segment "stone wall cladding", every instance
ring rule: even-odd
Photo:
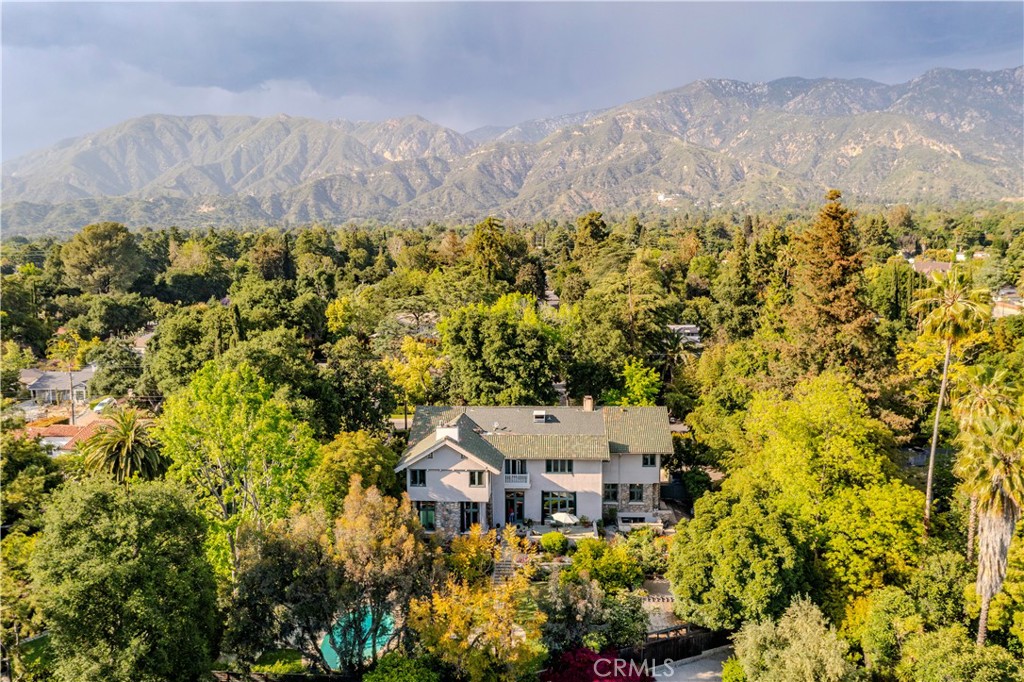
[[[643,500],[640,502],[630,502],[629,497],[629,484],[621,483],[619,486],[617,507],[619,515],[631,512],[641,512],[650,513],[656,511],[660,505],[660,483],[656,484],[643,484]],[[605,506],[609,506],[612,503],[604,502]]]
[[[459,502],[449,502],[437,501],[436,506],[435,523],[436,531],[451,536],[459,533],[461,518],[460,506]]]

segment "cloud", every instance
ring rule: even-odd
[[[609,106],[708,77],[763,80],[789,76],[867,77],[890,82],[906,80],[933,66],[999,68],[1019,64],[1024,35],[1024,9],[1017,3],[468,3],[165,3],[3,4],[3,154],[5,158],[144,113],[241,113],[264,115],[280,112],[323,118],[373,119],[415,113],[460,130]]]

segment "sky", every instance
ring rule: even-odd
[[[707,3],[685,2],[354,3],[258,2],[187,3],[183,2],[27,3],[3,1],[2,12],[2,158],[7,159],[144,114],[285,114],[323,119],[375,120],[415,114],[462,132],[486,125],[510,125],[526,120],[613,106],[705,78],[764,81],[791,76],[865,78],[887,83],[905,82],[935,67],[998,69],[1024,64],[1024,3],[887,2]]]

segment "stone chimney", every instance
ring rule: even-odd
[[[593,412],[595,407],[594,403],[594,399],[591,395],[586,395],[583,399],[583,411],[588,412]]]

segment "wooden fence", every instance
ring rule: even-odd
[[[218,682],[358,682],[359,678],[355,675],[338,673],[330,675],[318,674],[277,674],[252,672],[247,674],[243,673],[223,671],[213,671],[213,677]]]
[[[677,661],[699,655],[710,649],[725,645],[730,642],[730,633],[725,631],[711,631],[700,629],[690,629],[680,628],[681,635],[666,631],[648,638],[644,644],[638,647],[628,647],[620,650],[619,657],[638,662],[647,661],[650,666],[663,665],[666,660]]]

